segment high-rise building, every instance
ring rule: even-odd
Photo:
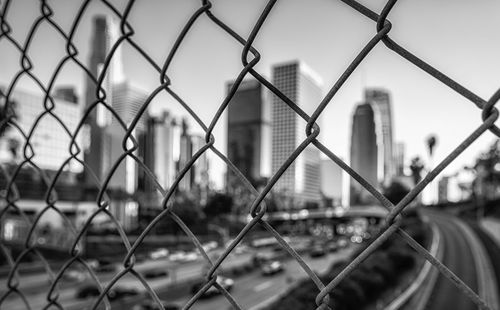
[[[288,168],[275,185],[274,190],[281,193],[295,198],[295,202],[291,207],[299,207],[311,202],[319,202],[321,186],[320,165],[320,158],[319,151],[313,146],[309,145]],[[310,116],[321,100],[321,79],[309,68],[305,64],[297,61],[275,65],[272,69],[272,80],[274,85]],[[305,132],[306,122],[281,99],[273,93],[272,98],[272,172],[275,173],[292,153],[306,137]]]
[[[112,105],[114,110],[128,129],[131,126],[134,119],[147,98],[147,94],[133,87],[126,82],[116,84],[112,84]],[[126,156],[118,167],[114,172],[109,185],[110,188],[121,189],[129,193],[133,193],[137,190],[138,170],[138,165],[132,157]],[[126,135],[126,131],[117,119],[113,116],[110,124],[103,129],[104,133],[109,139],[109,157],[112,165],[119,160],[122,155],[125,151],[123,148],[123,141]],[[137,140],[140,135],[145,130],[145,116],[141,116],[138,122],[134,127],[131,133]],[[133,145],[132,140],[128,138],[127,143],[129,149]]]
[[[191,171],[192,181],[199,198],[201,205],[205,205],[208,200],[209,188],[209,162],[206,150],[195,162]],[[193,155],[206,145],[205,138],[204,136],[197,135],[193,135],[191,140],[192,142],[192,147]]]
[[[395,172],[396,176],[402,176],[406,173],[404,172],[405,168],[405,145],[403,142],[399,142],[394,145],[394,152]]]
[[[270,105],[265,99],[262,85],[257,80],[249,80],[241,82],[228,107],[227,130],[227,150],[228,158],[253,185],[257,186],[262,177],[268,176],[270,168],[270,162],[271,116]],[[242,183],[229,168],[227,171],[227,187],[230,192],[234,190],[237,185]],[[227,89],[228,93],[233,84],[229,83]]]
[[[29,134],[35,124],[37,125],[29,140],[28,156],[34,155],[31,159],[39,168],[50,170],[58,170],[71,155],[70,151],[71,141],[71,137],[56,119],[49,114],[45,114],[44,102],[45,96],[42,94],[38,95],[16,89],[10,95],[9,100],[13,105],[16,117],[15,121],[26,136]],[[0,140],[0,162],[16,162],[24,158],[22,154],[26,141],[22,133],[16,128],[8,127]],[[64,125],[73,135],[82,117],[81,105],[76,102],[64,100],[53,95],[54,108],[51,113],[55,114],[64,124]],[[65,166],[64,170],[72,172],[81,172],[82,165],[73,160],[69,164]],[[76,142],[79,146],[82,145],[82,134],[76,135]],[[0,102],[6,99],[4,95],[0,95]],[[37,119],[41,116],[40,120],[37,123]],[[56,88],[55,93],[59,93]],[[3,90],[0,94],[4,94]]]
[[[139,134],[138,139],[138,159],[153,173],[155,177],[159,179],[156,170],[155,141],[158,139],[156,135],[157,127],[159,123],[155,117],[150,116],[146,118],[144,133]],[[144,200],[149,206],[155,198],[155,190],[154,181],[150,177],[143,169],[139,169],[138,174],[138,191],[145,194]]]
[[[357,105],[353,116],[351,136],[351,144],[350,153],[351,159],[350,166],[361,176],[373,186],[378,187],[377,166],[378,168],[378,152],[374,113],[372,106],[368,102]],[[350,206],[370,204],[374,201],[371,194],[366,190],[355,180],[351,178],[350,185]]]
[[[174,129],[177,125],[175,119],[166,110],[159,116],[152,116],[147,118],[145,131],[139,135],[139,140],[140,144],[139,151],[139,156],[147,167],[153,172],[159,183],[167,191],[173,183],[175,178],[174,141]],[[144,172],[140,172],[139,190],[150,193],[155,189],[152,181]]]
[[[112,83],[112,104],[114,110],[117,114],[128,127],[132,122],[145,102],[148,96],[145,91],[140,90],[132,85],[127,81],[122,81],[121,83]],[[146,116],[142,115],[134,128],[136,130],[140,132],[144,131]]]
[[[333,206],[340,206],[342,201],[343,187],[343,169],[330,159],[321,159],[321,191],[324,197],[332,200]]]
[[[371,105],[374,112],[374,117],[376,126],[376,130],[378,149],[378,167],[377,171],[378,175],[378,179],[383,185],[388,185],[396,173],[396,167],[394,163],[393,142],[393,136],[392,115],[390,97],[388,91],[381,89],[365,89],[365,101]]]
[[[178,173],[180,173],[191,159],[193,152],[193,147],[191,137],[188,131],[188,124],[186,119],[183,119],[181,125],[182,129],[180,139],[180,148],[178,164]],[[178,188],[182,191],[189,192],[192,187],[192,177],[191,172],[188,171],[183,177],[179,184]]]
[[[106,103],[112,107],[112,84],[123,81],[123,72],[121,60],[121,48],[117,48],[104,73],[106,59],[110,54],[111,49],[118,39],[119,33],[118,24],[108,16],[98,15],[93,20],[93,25],[90,56],[88,68],[93,77],[86,76],[86,89],[85,104],[87,109],[98,101],[96,81],[102,73],[105,77],[101,86],[106,92]],[[92,110],[86,119],[86,124],[88,128],[89,144],[85,152],[84,160],[88,167],[85,170],[86,185],[95,186],[94,174],[100,181],[104,180],[105,176],[112,164],[110,156],[111,152],[110,147],[110,139],[103,129],[111,123],[111,114],[102,103],[98,103]]]

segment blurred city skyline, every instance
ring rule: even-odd
[[[477,127],[481,124],[481,111],[470,102],[385,47],[380,43],[351,76],[323,113],[320,141],[340,157],[348,161],[352,115],[357,104],[362,102],[365,88],[384,88],[390,93],[393,112],[394,140],[406,142],[406,161],[417,155],[427,161],[426,139],[431,133],[438,136],[434,164],[438,163]],[[488,40],[500,26],[494,15],[500,5],[492,1],[476,4],[460,1],[447,1],[436,3],[428,1],[398,3],[388,18],[398,25],[389,34],[395,41],[486,100],[496,89],[495,68],[499,66],[500,41]],[[375,33],[375,24],[340,2],[317,0],[304,7],[298,0],[277,3],[253,44],[263,57],[255,69],[269,79],[272,64],[295,60],[303,61],[321,76],[323,96],[327,92],[355,56]],[[240,59],[242,47],[202,17],[196,22],[174,58],[167,74],[172,79],[172,87],[193,109],[205,124],[209,124],[217,108],[224,100],[227,82],[234,80],[242,68]],[[161,10],[161,6],[172,7],[171,1],[154,4],[134,7],[129,20],[136,33],[133,37],[157,63],[161,66],[181,29],[200,4],[196,2],[178,2],[177,10]],[[49,27],[40,27],[30,48],[34,53],[28,53],[34,64],[33,71],[44,83],[48,82],[58,62],[64,55],[64,41],[58,38]],[[245,37],[249,34],[266,2],[215,1],[212,12]],[[158,74],[124,42],[123,53],[125,76],[135,85],[149,93],[159,85]],[[8,14],[15,38],[24,38],[33,21],[39,14],[38,4],[25,1],[12,2]],[[80,52],[78,57],[85,65],[88,60],[92,17],[98,14],[113,14],[100,3],[91,2],[90,6],[78,28],[74,43]],[[492,143],[494,136],[487,132],[446,169],[445,174],[452,174],[465,165],[471,165],[476,157]],[[84,73],[74,65],[69,64],[63,70],[55,84],[76,86],[80,100],[84,100]],[[73,4],[57,1],[54,19],[68,32],[78,8]],[[160,94],[150,109],[153,114],[160,114],[162,110],[168,110],[180,117],[187,115],[180,105],[164,94]],[[7,86],[19,68],[19,64],[5,61],[17,53],[11,49],[12,54],[0,58],[0,83]],[[226,152],[226,122],[223,117],[214,129],[217,148]],[[26,78],[22,78],[15,89],[36,90],[36,86]],[[378,13],[382,9],[383,1],[360,1]],[[224,164],[212,156],[211,171],[220,171]],[[217,187],[223,186],[224,175],[211,173]],[[202,132],[191,117],[189,121],[196,133]],[[126,4],[112,1],[121,12]],[[427,23],[419,22],[424,16]],[[474,22],[462,23],[464,19]]]

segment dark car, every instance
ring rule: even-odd
[[[148,299],[149,300],[145,300],[139,304],[135,305],[132,309],[133,310],[178,310],[182,309],[178,305],[165,302],[166,301],[161,301],[163,308],[160,307],[154,300]]]
[[[337,242],[333,241],[334,242],[330,242],[326,244],[327,250],[330,252],[335,252],[339,250],[339,246]]]
[[[282,263],[279,261],[276,260],[274,261],[267,262],[261,265],[261,271],[263,275],[272,275],[284,271],[284,267]]]
[[[152,269],[144,272],[144,277],[147,279],[152,279],[162,277],[166,277],[168,276],[168,272],[166,270],[158,269]]]
[[[107,294],[109,300],[114,300],[128,296],[137,295],[138,291],[134,289],[130,288],[119,287],[115,287],[110,289]],[[96,284],[88,284],[81,287],[77,290],[76,297],[78,299],[85,299],[89,297],[95,297],[100,295],[100,292]]]
[[[326,254],[325,249],[323,245],[315,245],[311,248],[310,253],[310,257],[320,257],[325,255]]]
[[[95,269],[95,271],[104,273],[115,272],[117,269],[117,265],[116,267],[115,263],[108,259],[102,258],[104,259],[101,259],[97,260],[97,263],[94,269]]]
[[[131,288],[119,287],[115,287],[117,288],[112,288],[108,293],[108,297],[110,300],[114,300],[129,296],[138,295],[139,292],[135,289]]]
[[[100,294],[100,292],[98,288],[95,284],[89,284],[81,287],[77,290],[76,297],[78,299],[83,299],[94,296],[99,296]]]
[[[232,290],[234,284],[234,280],[222,276],[218,276],[216,282],[220,285],[226,290],[229,292]],[[207,289],[202,295],[201,297],[210,297],[221,293],[218,288],[217,288],[213,285]],[[205,283],[203,282],[199,282],[192,286],[192,293],[195,294],[203,287]]]
[[[109,265],[99,265],[95,270],[98,272],[103,273],[107,273],[116,272],[117,268],[116,265],[112,264],[107,264]]]

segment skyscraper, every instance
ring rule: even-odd
[[[129,127],[147,98],[147,94],[126,82],[111,84],[112,94],[112,106],[114,110],[127,127]],[[137,163],[132,157],[128,156],[123,159],[121,163],[115,171],[109,185],[111,188],[122,189],[132,194],[137,189],[138,171]],[[104,129],[104,133],[108,138],[109,154],[112,166],[120,157],[125,151],[123,148],[123,141],[127,132],[121,125],[119,121],[113,116],[111,122]],[[144,132],[145,126],[144,116],[141,116],[138,122],[131,132],[133,136],[137,139],[142,132]],[[131,138],[127,140],[128,148],[133,146]]]
[[[182,129],[180,139],[180,150],[178,164],[178,172],[180,173],[191,159],[193,152],[193,147],[192,143],[191,138],[188,131],[188,124],[186,119],[183,119],[181,125]],[[179,184],[178,188],[182,191],[186,191],[187,192],[191,190],[192,182],[192,176],[189,170],[183,177]]]
[[[337,206],[341,205],[342,200],[343,188],[343,179],[342,181],[343,170],[334,162],[330,158],[326,159],[321,159],[321,190],[324,197],[332,200],[333,206]]]
[[[378,187],[377,169],[378,165],[378,154],[376,130],[373,107],[368,102],[357,105],[353,116],[351,138],[351,144],[350,153],[351,159],[350,166],[353,169],[373,186]],[[358,182],[351,178],[350,185],[350,205],[360,205],[372,203],[373,200],[370,193],[363,188]]]
[[[292,207],[302,206],[308,202],[318,202],[320,198],[321,183],[320,170],[320,161],[319,150],[310,145],[302,152],[281,177],[273,189],[279,192],[294,197],[296,201]],[[272,76],[273,84],[290,99],[310,115],[314,110],[321,100],[321,79],[309,68],[305,64],[298,61],[294,61],[276,65],[272,69]],[[277,96],[272,94],[272,170],[274,174],[305,138],[305,130],[306,122],[283,101]]]
[[[389,94],[386,90],[380,89],[365,89],[365,101],[371,105],[374,112],[378,149],[378,179],[383,185],[388,185],[396,173],[396,167],[394,163],[393,142],[393,137],[392,114]]]
[[[167,191],[173,183],[175,177],[174,144],[174,128],[176,125],[175,119],[166,110],[159,116],[151,116],[146,119],[146,129],[139,134],[139,157],[142,161],[153,173],[161,186]],[[155,202],[159,202],[158,197],[155,192],[155,188],[153,180],[142,171],[140,169],[139,174],[139,190],[149,196],[147,198],[148,202]],[[158,203],[155,205],[159,207]]]
[[[148,97],[146,93],[130,84],[127,80],[121,82],[112,84],[112,102],[114,110],[127,126],[131,124]],[[139,132],[144,131],[146,116],[142,115],[134,128]]]
[[[397,176],[401,176],[404,175],[405,161],[405,145],[403,142],[399,142],[394,145],[394,153],[395,169],[396,167],[395,172]]]
[[[228,107],[227,130],[227,150],[228,158],[254,186],[257,186],[260,179],[269,174],[270,140],[271,126],[270,105],[265,99],[262,86],[257,80],[248,80],[241,82]],[[227,188],[231,192],[240,182],[229,168],[227,174]],[[228,93],[232,86],[231,82],[227,88]]]
[[[195,191],[197,191],[197,195],[199,198],[201,205],[205,205],[208,200],[209,188],[209,162],[206,150],[195,162],[192,169],[191,168],[192,181]],[[204,136],[198,135],[193,135],[191,140],[192,142],[192,147],[193,155],[197,152],[206,144]]]
[[[96,176],[99,180],[103,180],[111,165],[110,150],[110,138],[104,132],[104,128],[111,123],[111,115],[102,104],[97,104],[93,109],[86,119],[86,125],[88,126],[89,144],[88,148],[84,151],[84,161]],[[93,26],[90,56],[88,68],[91,74],[97,79],[104,69],[104,65],[113,45],[116,41],[119,35],[118,25],[110,17],[100,15],[93,18]],[[123,80],[123,71],[121,61],[121,50],[119,47],[115,52],[105,73],[105,78],[101,86],[105,89],[107,96],[107,104],[112,106],[112,84]],[[86,108],[94,104],[97,100],[97,86],[93,78],[86,76]],[[86,168],[85,173],[86,184],[93,186],[95,182],[90,171]]]
[[[154,144],[154,150],[155,172],[159,182],[166,190],[171,187],[174,181],[176,173],[175,169],[174,148],[174,140],[175,128],[177,125],[175,118],[167,112],[164,112],[160,117],[155,119]]]

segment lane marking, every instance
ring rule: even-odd
[[[255,286],[253,290],[256,292],[258,292],[268,288],[273,285],[273,282],[271,281],[267,281],[265,282],[264,282],[256,286]]]
[[[466,240],[469,244],[472,250],[473,258],[475,262],[476,268],[479,295],[486,304],[493,309],[500,309],[500,301],[497,295],[497,281],[492,264],[483,244],[472,229],[462,221],[455,219],[455,221],[465,237]]]

